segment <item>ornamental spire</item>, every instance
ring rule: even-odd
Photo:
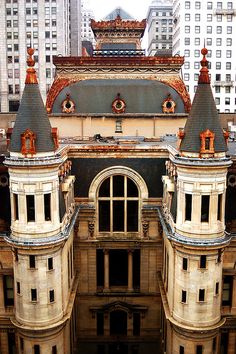
[[[203,57],[200,63],[201,63],[202,69],[201,67],[198,83],[201,84],[210,84],[210,80],[208,66],[208,59],[207,61],[206,56],[208,52],[207,47],[206,49],[204,45],[204,47],[201,51],[201,53],[203,56]]]
[[[28,65],[26,77],[25,82],[25,84],[38,84],[36,73],[36,71],[34,67],[35,63],[35,61],[32,56],[34,55],[35,49],[28,47],[30,48],[27,48],[28,57],[27,58],[27,65]]]

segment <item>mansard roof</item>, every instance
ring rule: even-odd
[[[201,67],[199,78],[198,85],[192,105],[184,130],[184,136],[181,143],[180,148],[180,152],[186,152],[199,153],[201,149],[201,143],[200,134],[207,130],[211,131],[214,135],[214,150],[216,153],[221,152],[227,152],[227,147],[223,132],[213,96],[212,91],[210,84],[210,80],[208,66],[208,62],[206,58],[207,50],[206,48],[202,49],[203,58],[201,62],[202,69]]]
[[[29,67],[27,70],[27,74],[25,82],[25,86],[22,97],[20,106],[16,117],[16,121],[13,130],[11,138],[10,147],[10,152],[21,152],[22,147],[21,136],[27,129],[34,133],[36,137],[35,144],[35,148],[36,152],[50,152],[55,150],[55,148],[51,132],[51,127],[43,101],[40,92],[36,76],[36,72],[34,68],[34,61],[32,57],[34,50],[28,49],[29,56],[27,62]]]

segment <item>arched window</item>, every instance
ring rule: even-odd
[[[138,188],[136,184],[132,179],[125,175],[118,174],[110,176],[103,181],[100,186],[97,197],[98,202],[99,222],[99,232],[109,232],[113,233],[118,232],[139,232],[139,222],[138,224],[140,210],[139,203],[140,197]]]

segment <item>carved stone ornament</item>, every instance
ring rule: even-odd
[[[62,113],[73,113],[75,110],[75,104],[73,100],[71,100],[70,95],[68,92],[66,95],[66,99],[62,102],[61,106],[62,110]]]
[[[120,93],[118,93],[116,98],[112,103],[112,109],[113,113],[124,113],[126,108],[126,104],[124,100],[120,98]]]
[[[162,105],[162,109],[163,113],[175,113],[175,109],[176,105],[175,101],[173,100],[170,94],[168,94],[167,98],[163,101]]]
[[[204,153],[208,154],[212,154],[215,152],[214,147],[214,142],[215,134],[211,131],[208,129],[206,129],[206,130],[200,133],[201,145],[200,154],[204,154]]]
[[[142,222],[143,233],[143,237],[146,238],[148,237],[149,226],[149,222],[145,220]]]
[[[24,155],[28,155],[29,153],[32,157],[32,155],[36,154],[36,149],[35,145],[36,135],[34,132],[29,129],[26,129],[24,133],[21,134],[21,153]]]
[[[92,238],[94,237],[94,230],[95,226],[94,221],[89,221],[88,224],[89,237]]]

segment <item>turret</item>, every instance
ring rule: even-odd
[[[68,313],[66,311],[74,276],[73,271],[73,231],[70,227],[74,209],[73,196],[66,205],[66,199],[63,195],[62,182],[67,179],[67,191],[73,192],[73,177],[67,176],[70,169],[70,162],[66,160],[66,156],[62,157],[58,151],[58,144],[57,133],[52,129],[40,93],[32,56],[35,50],[28,48],[28,66],[24,91],[9,145],[10,156],[5,160],[9,170],[10,180],[11,206],[11,235],[5,239],[13,249],[14,257],[15,301],[15,318],[13,322],[17,329],[19,335],[20,347],[31,353],[33,349],[35,353],[62,353],[64,346],[64,337],[63,330]]]
[[[174,333],[172,343],[173,347],[167,353],[185,353],[192,354],[199,353],[210,354],[217,338],[219,328],[223,325],[224,321],[221,316],[221,301],[223,250],[230,240],[225,230],[225,222],[224,218],[225,208],[226,180],[227,170],[231,163],[230,159],[226,156],[227,148],[227,134],[221,127],[210,85],[206,47],[202,51],[203,56],[197,89],[192,106],[185,128],[179,132],[179,151],[171,149],[170,160],[167,164],[168,177],[163,177],[165,197],[164,201],[166,218],[169,222],[172,231],[164,236],[165,247],[163,277],[173,328]]]

